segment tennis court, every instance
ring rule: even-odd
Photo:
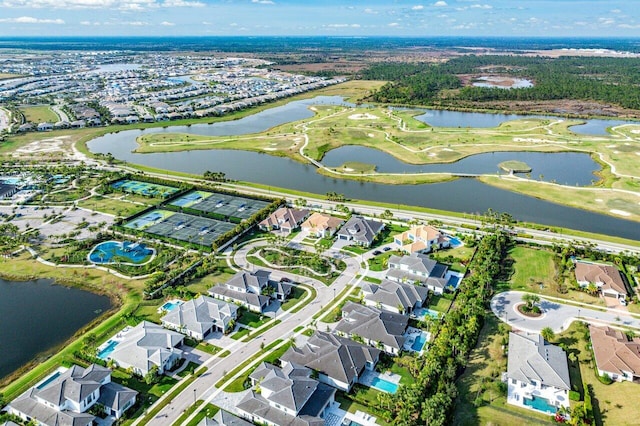
[[[111,184],[112,188],[120,190],[124,192],[147,196],[166,198],[180,190],[178,188],[162,185],[132,180],[123,179],[123,180],[117,181]]]
[[[165,219],[175,214],[174,212],[163,210],[158,210],[156,209],[142,216],[136,218],[126,223],[124,227],[137,230],[144,230],[153,225],[161,222]]]
[[[144,232],[172,238],[183,241],[209,246],[222,235],[235,227],[235,225],[231,223],[179,213],[175,213],[162,220],[146,228]]]
[[[202,191],[191,191],[186,194],[174,200],[169,204],[178,207],[191,207],[196,204],[201,203],[205,199],[213,195],[213,194],[208,192]]]
[[[262,209],[268,206],[268,202],[262,201],[236,196],[217,193],[209,193],[202,191],[196,191],[209,195],[201,198],[199,202],[194,203],[188,207],[196,210],[219,214],[228,217],[233,217],[241,219],[247,219]]]

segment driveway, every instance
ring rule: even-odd
[[[631,327],[640,329],[640,319],[630,316],[627,312],[615,310],[602,311],[590,308],[585,304],[578,306],[564,304],[554,298],[541,298],[539,305],[543,312],[543,316],[536,318],[528,318],[517,311],[516,306],[522,303],[522,296],[527,293],[514,291],[498,293],[491,301],[491,309],[497,317],[514,328],[519,330],[538,333],[545,327],[549,327],[555,332],[560,332],[568,328],[572,321],[578,318],[589,323],[600,324],[607,324]]]

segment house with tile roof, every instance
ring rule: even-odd
[[[348,392],[366,370],[373,371],[382,351],[347,338],[324,332],[316,331],[302,347],[291,347],[281,358],[282,362],[302,365],[318,372],[318,381]]]
[[[443,294],[448,284],[447,272],[448,269],[446,265],[441,264],[424,254],[414,252],[410,255],[400,256],[393,255],[389,257],[388,264],[389,268],[386,274],[386,278],[392,281],[399,282],[411,283],[424,286],[436,294]]]
[[[281,207],[274,212],[258,224],[259,228],[264,231],[279,230],[288,234],[299,228],[302,222],[309,216],[310,212],[308,209],[298,209],[285,207]]]
[[[414,309],[422,307],[428,297],[429,288],[399,281],[383,280],[380,284],[376,284],[364,281],[360,284],[364,305],[371,306],[387,311],[403,314],[410,314]]]
[[[620,382],[625,381],[631,381],[636,383],[640,383],[640,338],[636,337],[631,338],[622,331],[606,326],[601,328],[590,324],[589,328],[591,341],[599,376],[605,375],[609,376],[612,380]]]
[[[569,408],[569,398],[568,393],[571,388],[568,364],[565,351],[559,347],[551,344],[544,340],[541,335],[537,334],[510,332],[509,337],[508,364],[506,377],[508,386],[507,402],[513,405],[546,413],[553,414],[561,407]]]
[[[205,336],[211,332],[228,332],[236,319],[238,307],[234,304],[206,296],[200,296],[177,306],[161,318],[162,325],[167,328],[172,329],[199,340],[203,340]]]
[[[334,401],[336,389],[311,377],[313,371],[308,368],[292,363],[284,362],[282,368],[262,362],[250,376],[252,389],[236,406],[239,415],[255,423],[279,426],[320,426],[325,424],[324,418],[326,411]]]
[[[420,225],[411,228],[407,231],[401,233],[394,236],[394,242],[398,247],[402,251],[409,254],[414,253],[428,253],[435,247],[439,249],[445,248],[450,246],[450,241],[448,237],[435,228],[429,225]]]
[[[405,333],[408,326],[408,317],[401,314],[388,312],[372,307],[363,305],[349,301],[342,307],[342,318],[335,327],[335,333],[341,336],[350,338],[356,341],[360,340],[369,345],[383,350],[392,355],[398,355],[406,340]]]
[[[576,280],[581,287],[586,287],[590,284],[596,285],[603,296],[619,298],[625,298],[628,294],[627,288],[618,268],[612,265],[603,264],[580,261],[575,261],[575,276]]]
[[[385,224],[381,222],[359,216],[352,216],[340,229],[337,233],[337,238],[348,241],[352,241],[357,245],[366,247],[370,247],[379,233],[385,228]]]
[[[121,418],[126,410],[134,405],[138,392],[125,387],[116,383],[111,382],[111,370],[107,368],[93,364],[85,368],[75,365],[68,369],[61,368],[11,402],[6,408],[6,411],[19,417],[28,422],[32,421],[39,425],[48,426],[86,426],[94,424],[95,416],[86,412],[96,404],[102,405],[107,415],[112,416],[116,419]]]
[[[184,335],[174,331],[168,330],[156,324],[147,321],[143,321],[126,333],[107,358],[114,361],[118,367],[125,369],[132,368],[134,373],[144,377],[155,365],[158,369],[158,373],[162,374],[167,370],[171,368],[182,358],[183,352],[177,348],[183,344]]]
[[[314,212],[306,221],[301,224],[301,229],[306,232],[319,238],[325,238],[333,236],[344,222],[344,220],[328,215],[316,212]]]

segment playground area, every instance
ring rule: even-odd
[[[97,244],[88,255],[89,261],[96,264],[112,264],[116,263],[132,265],[143,265],[151,261],[155,254],[155,250],[148,248],[143,244],[125,241],[108,241]]]
[[[146,196],[161,198],[167,198],[180,190],[174,187],[140,181],[123,179],[112,183],[110,187],[123,192]]]
[[[191,243],[209,246],[222,235],[234,228],[236,224],[181,213],[177,213],[157,209],[148,213],[125,224],[124,227],[132,229],[143,230],[147,233],[175,239]]]
[[[202,191],[192,191],[174,200],[169,204],[180,207],[188,207],[192,209],[209,213],[213,213],[228,217],[233,217],[241,219],[247,219],[268,205],[268,202],[238,196]]]

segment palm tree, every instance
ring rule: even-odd
[[[528,293],[522,296],[522,301],[525,302],[526,306],[529,310],[533,309],[534,305],[540,301],[540,297],[537,295]]]
[[[550,342],[555,336],[555,334],[553,330],[549,327],[546,327],[541,330],[541,335],[545,340]]]

